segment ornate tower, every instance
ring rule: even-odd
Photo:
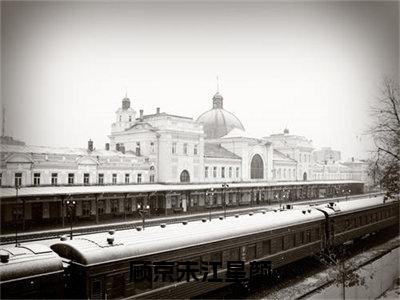
[[[123,131],[132,126],[135,122],[136,111],[131,108],[130,105],[130,99],[129,99],[126,94],[125,96],[122,100],[122,105],[116,112],[116,120],[117,121],[112,124],[111,133]]]

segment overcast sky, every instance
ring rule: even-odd
[[[86,147],[88,138],[94,139],[95,147],[101,148],[108,139],[111,123],[127,89],[134,110],[144,109],[145,113],[153,113],[157,107],[166,112],[196,118],[203,112],[211,108],[213,95],[216,91],[216,75],[220,77],[220,91],[224,98],[224,107],[235,114],[250,133],[262,136],[280,132],[287,126],[291,133],[305,136],[313,141],[314,147],[330,146],[341,151],[344,158],[364,156],[371,143],[363,134],[368,124],[368,106],[379,94],[379,85],[384,75],[398,77],[399,59],[399,2],[304,2],[298,3],[250,2],[139,2],[129,3],[59,2],[55,3],[33,2],[2,2],[1,4],[1,96],[6,108],[6,134],[34,145]]]

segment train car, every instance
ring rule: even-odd
[[[41,245],[27,245],[23,246],[2,246],[0,249],[0,281],[1,299],[28,299],[32,298],[41,299],[59,299],[64,298],[64,266],[61,258],[48,247]]]
[[[70,261],[68,272],[71,276],[72,294],[68,296],[75,298],[118,298],[129,297],[152,298],[189,298],[231,284],[229,271],[234,264],[236,271],[240,270],[248,276],[248,272],[255,263],[264,263],[275,268],[320,252],[325,246],[325,215],[320,211],[309,208],[307,209],[270,212],[262,212],[225,218],[187,222],[180,224],[164,224],[159,227],[150,227],[143,230],[128,230],[116,232],[112,236],[108,233],[96,234],[77,237],[72,240],[58,242],[51,247],[60,256]],[[190,278],[183,277],[179,282],[180,267],[185,266],[187,272],[188,264],[191,269]],[[137,280],[137,274],[147,280]]]
[[[399,201],[385,200],[383,196],[378,196],[374,197],[337,203],[333,202],[315,207],[326,214],[327,220],[326,227],[327,245],[331,247],[337,246],[349,241],[360,238],[368,234],[393,226],[398,226],[399,222]]]

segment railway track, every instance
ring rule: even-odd
[[[381,193],[373,193],[369,194],[364,194],[345,197],[300,201],[279,203],[275,202],[268,205],[255,205],[250,207],[232,208],[228,208],[226,212],[226,216],[232,216],[236,214],[245,214],[264,210],[269,211],[277,209],[287,204],[296,205],[314,205],[331,202],[332,201],[345,201],[376,196],[383,194]],[[224,209],[220,209],[209,212],[205,212],[194,214],[184,214],[175,216],[150,218],[145,220],[145,226],[147,227],[160,225],[162,223],[170,224],[177,223],[184,221],[194,221],[206,218],[208,220],[209,218],[214,219],[224,215]],[[122,230],[133,229],[139,226],[142,226],[142,220],[138,219],[131,221],[127,221],[115,223],[100,224],[76,227],[72,229],[73,236],[77,236],[92,233],[97,233],[112,230]],[[64,228],[48,230],[28,232],[24,233],[18,233],[18,242],[27,242],[44,240],[58,238],[64,235],[70,235],[71,229],[65,226]],[[0,244],[8,244],[15,243],[15,234],[5,234],[0,236]]]

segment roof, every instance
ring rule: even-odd
[[[243,126],[239,119],[233,114],[227,111],[222,108],[214,108],[205,112],[199,116],[196,122],[203,124],[203,127],[206,138],[212,139],[217,138],[224,136],[229,133],[232,129],[237,128],[244,130]]]
[[[229,133],[221,137],[221,138],[225,139],[232,138],[246,138],[251,139],[264,140],[263,138],[252,134],[246,131],[239,128],[233,128]]]
[[[132,156],[136,155],[127,155],[115,150],[95,149],[89,152],[86,148],[79,148],[57,147],[40,146],[28,145],[0,145],[1,152],[23,153],[32,154],[30,153],[45,154],[53,154],[66,155],[89,156],[109,156],[107,157],[116,156],[123,157]]]
[[[364,198],[355,200],[335,202],[334,204],[334,208],[329,208],[329,204],[325,204],[316,206],[316,207],[325,211],[329,214],[339,214],[345,212],[354,212],[375,207],[381,205],[385,203],[390,203],[395,200],[386,200],[386,202],[383,202],[383,196],[375,196],[370,198]]]
[[[31,244],[17,247],[13,246],[1,246],[0,251],[3,254],[9,254],[9,262],[0,262],[0,271],[1,283],[15,279],[20,279],[26,277],[30,277],[52,272],[63,272],[63,268],[62,259],[48,247],[41,245]]]
[[[163,112],[160,113],[144,115],[143,118],[144,119],[152,118],[160,116],[165,116],[169,117],[180,118],[189,120],[193,120],[193,118],[184,116],[170,114]],[[136,120],[138,120],[141,118],[136,118]]]
[[[135,229],[120,231],[116,231],[114,235],[114,245],[110,246],[107,242],[108,233],[93,234],[77,237],[72,240],[56,243],[50,247],[61,256],[70,259],[80,264],[87,265],[99,264],[109,261],[132,258],[137,258],[149,255],[168,251],[172,251],[188,247],[193,247],[204,244],[260,233],[271,230],[307,222],[315,221],[324,219],[324,214],[317,210],[311,208],[309,213],[303,214],[302,210],[294,210],[260,213],[256,213],[252,215],[242,215],[237,218],[233,217],[228,217],[224,220],[215,219],[210,222],[195,221],[186,223],[188,225],[178,224],[168,224],[165,228],[157,227],[148,227],[143,231],[136,231]]]
[[[201,190],[207,190],[212,188],[216,189],[221,188],[221,183],[191,183],[189,184],[138,184],[116,185],[108,185],[100,186],[96,185],[90,186],[61,186],[27,187],[21,187],[18,191],[19,197],[36,196],[76,195],[88,194],[139,193],[178,191]],[[294,186],[301,185],[330,185],[341,184],[362,183],[362,181],[350,180],[334,180],[324,181],[296,181],[274,182],[266,181],[248,182],[230,183],[230,188],[249,188],[282,186],[286,186],[290,185]],[[0,189],[2,198],[14,198],[16,194],[16,191],[14,187],[4,187]]]
[[[291,158],[290,157],[275,149],[273,151],[273,160],[283,160],[295,163],[298,162],[295,159]],[[277,158],[279,159],[276,159]]]
[[[210,143],[205,143],[204,146],[204,157],[221,158],[240,159],[242,158],[239,156],[229,151],[218,144]]]

